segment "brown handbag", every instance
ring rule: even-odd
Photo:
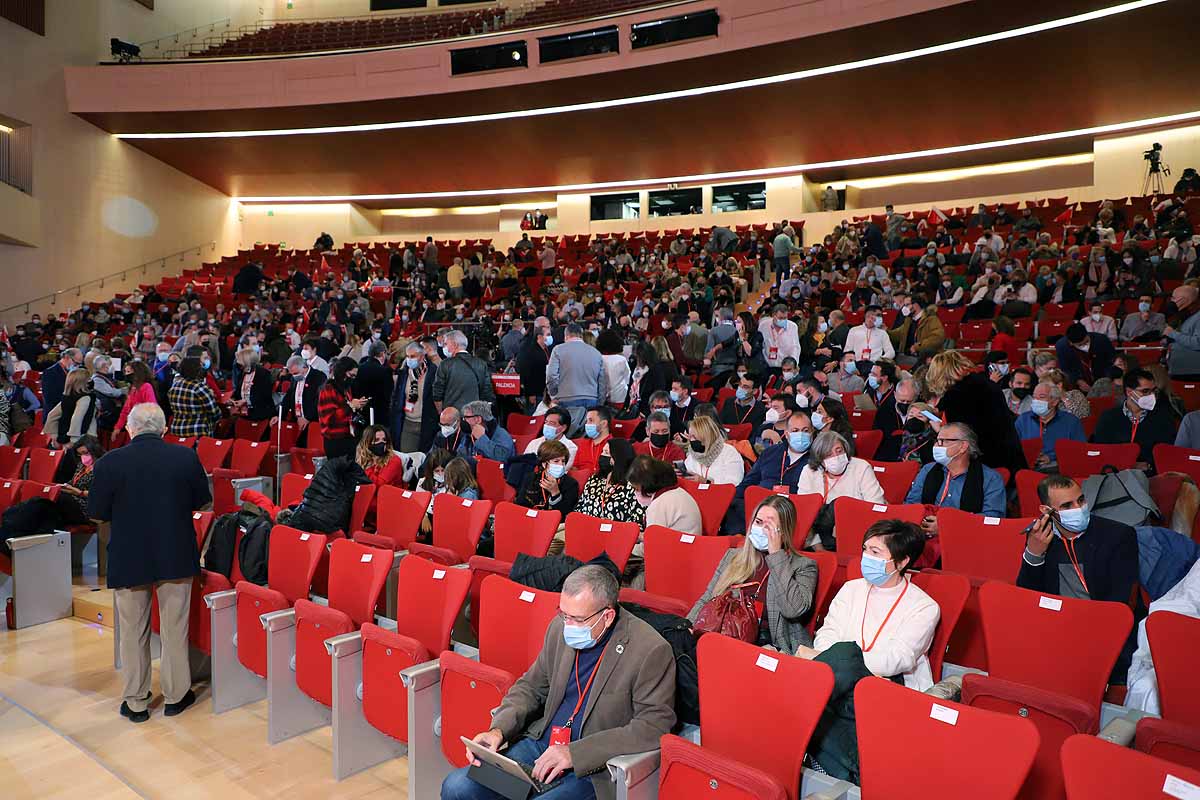
[[[759,589],[756,588],[752,594],[742,591],[749,587],[762,587],[760,582],[751,582],[732,586],[724,593],[709,600],[701,609],[692,630],[698,634],[707,633],[716,633],[750,643],[756,642],[759,628],[759,620],[755,612],[755,602]]]

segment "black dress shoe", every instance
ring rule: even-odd
[[[136,711],[132,711],[126,702],[122,702],[120,709],[120,715],[127,717],[132,723],[140,723],[148,721],[150,716],[148,710]]]
[[[164,716],[170,717],[182,713],[196,701],[196,696],[190,688],[185,694],[181,700],[176,703],[168,703],[164,705]]]

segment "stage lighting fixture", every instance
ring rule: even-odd
[[[136,44],[125,42],[115,37],[110,39],[111,53],[113,58],[120,63],[128,63],[135,59],[140,60],[140,47]]]

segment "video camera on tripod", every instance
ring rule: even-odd
[[[1143,182],[1142,195],[1152,194],[1159,195],[1166,193],[1163,175],[1169,176],[1171,172],[1169,166],[1162,161],[1163,146],[1156,142],[1150,149],[1143,152],[1143,158],[1147,163],[1147,172]]]
[[[1160,143],[1154,143],[1151,149],[1143,152],[1143,159],[1149,162],[1148,169],[1150,173],[1155,173],[1162,172],[1170,176],[1170,168],[1162,162],[1162,152],[1163,148]]]

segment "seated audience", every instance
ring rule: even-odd
[[[598,459],[605,443],[610,437],[610,427],[613,416],[611,410],[605,406],[599,406],[586,411],[584,430],[584,439],[577,442],[578,447],[573,467],[579,469],[594,470],[598,464]]]
[[[801,473],[805,467],[815,431],[808,413],[797,409],[787,417],[785,435],[782,441],[763,450],[738,486],[724,523],[725,533],[744,533],[744,496],[747,488],[754,486],[796,494]]]
[[[720,412],[720,423],[730,426],[749,424],[752,431],[758,429],[762,424],[767,409],[758,397],[759,381],[748,373],[739,371],[736,383],[735,396],[725,401]]]
[[[933,447],[933,462],[923,465],[905,499],[906,504],[923,504],[929,507],[954,508],[988,517],[1005,517],[1007,501],[1004,483],[999,473],[981,463],[978,439],[967,425],[960,423],[950,423],[941,427]],[[922,528],[930,536],[938,534],[937,517],[932,512],[923,520]]]
[[[405,467],[403,459],[393,451],[391,438],[385,426],[373,425],[365,429],[356,450],[356,460],[368,477],[377,487],[388,486],[404,486],[403,478]]]
[[[1141,447],[1138,462],[1140,468],[1147,469],[1153,462],[1152,452],[1154,445],[1162,443],[1172,444],[1175,440],[1176,426],[1166,403],[1159,405],[1156,385],[1153,377],[1146,369],[1137,368],[1125,373],[1123,380],[1124,392],[1124,402],[1108,410],[1101,415],[1091,441],[1100,444],[1111,444],[1135,442]]]
[[[556,510],[564,517],[575,510],[579,500],[580,490],[576,481],[568,472],[567,461],[570,455],[562,442],[549,440],[542,443],[537,452],[537,465],[525,475],[515,500],[518,505],[537,510]]]
[[[90,376],[85,368],[72,369],[67,376],[60,402],[53,407],[47,415],[42,432],[50,438],[51,446],[55,448],[65,447],[74,443],[84,436],[97,436],[98,410],[95,398],[90,391]]]
[[[788,653],[813,642],[803,622],[811,613],[818,575],[817,564],[794,549],[793,534],[796,523],[796,510],[790,498],[770,494],[756,508],[749,533],[740,548],[729,550],[722,558],[705,591],[687,615],[694,624],[708,601],[723,595],[733,587],[750,583],[758,585],[742,589],[743,595],[752,594],[760,623],[756,644]]]
[[[742,456],[734,447],[726,442],[723,429],[710,416],[696,414],[688,425],[688,453],[684,461],[683,469],[687,477],[704,483],[737,484],[743,480],[745,470]]]
[[[576,510],[589,516],[621,522],[633,522],[644,528],[645,524],[646,508],[636,500],[634,491],[627,481],[628,471],[635,457],[634,449],[626,439],[611,438],[606,441],[601,453],[596,471],[585,483]]]
[[[670,421],[667,413],[662,411],[655,411],[650,414],[645,423],[647,439],[632,446],[636,455],[646,455],[661,461],[671,464],[685,459],[687,455],[681,447],[671,440],[670,427]]]
[[[1030,468],[1045,472],[1057,471],[1056,443],[1061,439],[1084,442],[1087,438],[1078,418],[1062,407],[1063,395],[1061,386],[1049,380],[1044,380],[1035,387],[1029,410],[1017,417],[1014,423],[1021,440],[1041,439],[1042,451]]]
[[[853,452],[849,442],[837,431],[823,431],[816,436],[796,487],[796,494],[819,494],[825,507],[831,509],[832,503],[842,496],[879,504],[887,502],[869,461],[849,455]],[[833,520],[823,521],[824,511],[815,523],[806,545],[815,549],[834,550]]]
[[[529,442],[524,451],[526,455],[537,453],[541,445],[546,441],[559,441],[568,449],[568,458],[567,465],[568,469],[573,468],[578,446],[573,440],[567,437],[571,421],[570,412],[560,406],[553,406],[545,413],[541,436]]]
[[[701,512],[696,502],[688,492],[679,485],[675,471],[671,465],[644,455],[635,456],[626,479],[634,491],[636,501],[646,509],[645,526],[660,525],[688,534],[699,535],[703,533]]]

